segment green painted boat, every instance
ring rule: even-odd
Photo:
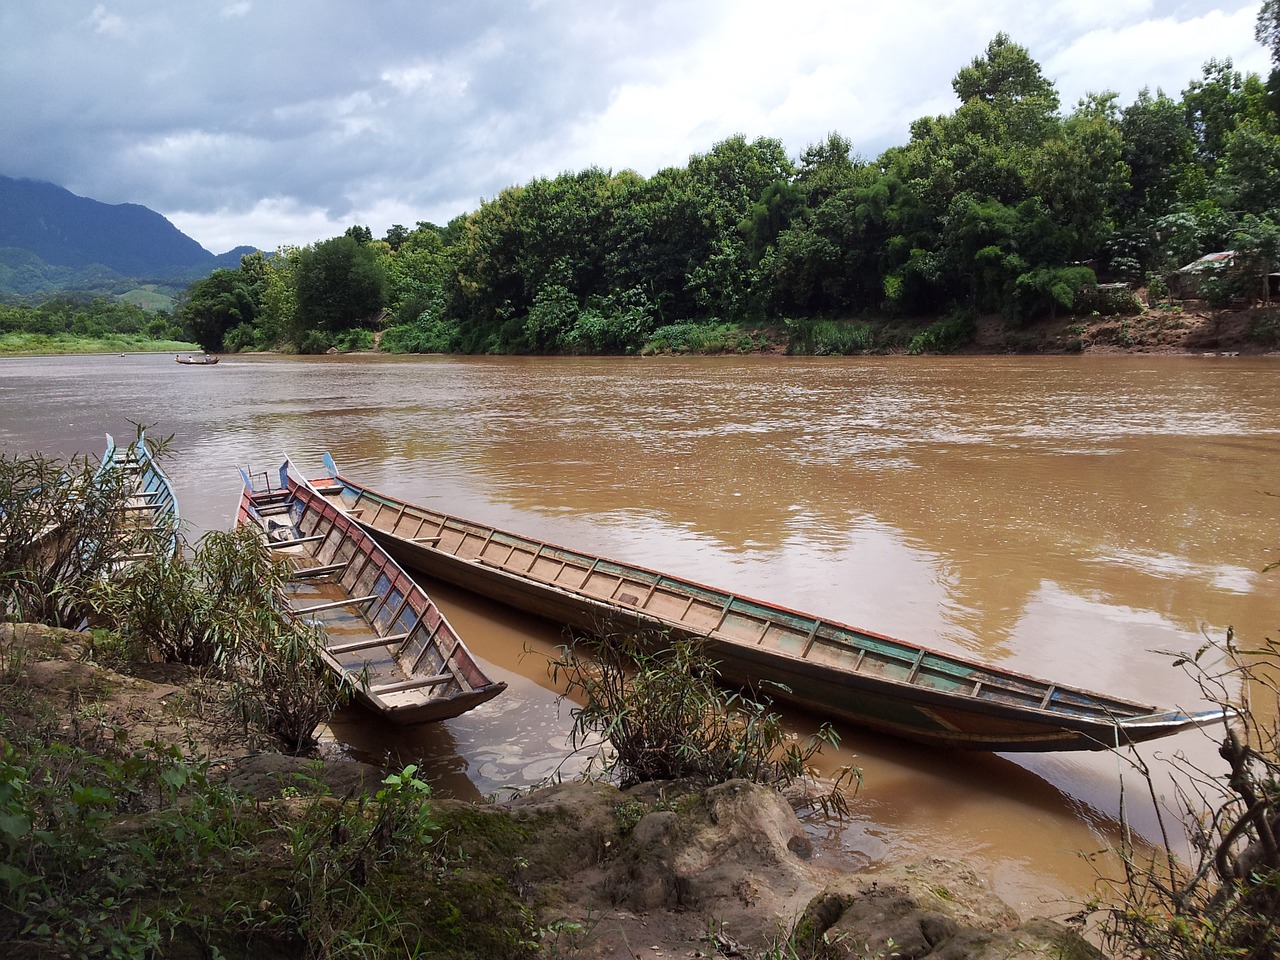
[[[1108,696],[983,664],[631,564],[588,554],[454,516],[381,493],[341,474],[330,455],[324,455],[327,475],[308,482],[321,496],[350,515],[408,570],[456,585],[490,599],[589,634],[630,627],[701,638],[726,683],[748,687],[770,682],[769,694],[814,712],[895,736],[940,747],[1004,752],[1098,750],[1146,741],[1227,719],[1225,710],[1185,713]]]

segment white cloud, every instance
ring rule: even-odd
[[[88,19],[88,23],[93,27],[95,33],[111,36],[122,36],[125,31],[125,24],[123,18],[118,15],[109,13],[105,5],[100,4],[95,6]]]
[[[1047,73],[1056,78],[1060,87],[1076,93],[1070,101],[1064,96],[1063,108],[1071,108],[1082,93],[1111,89],[1121,94],[1121,103],[1130,103],[1144,86],[1155,94],[1157,87],[1176,99],[1192,80],[1199,79],[1204,62],[1210,58],[1233,59],[1236,69],[1266,76],[1269,66],[1267,53],[1252,40],[1256,10],[1247,6],[1233,12],[1217,10],[1183,21],[1167,16],[1110,29],[1094,29],[1075,38],[1046,64]]]
[[[214,253],[223,253],[243,244],[269,251],[288,245],[304,245],[313,241],[341,234],[350,223],[332,217],[323,209],[303,206],[289,197],[274,196],[258,200],[249,208],[223,208],[200,211],[174,211],[166,214],[167,218],[184,233],[198,239],[204,247]]]
[[[467,5],[388,0],[353,10],[339,0],[225,0],[210,6],[170,0],[68,0],[54,4],[0,4],[0,97],[6,104],[6,136],[0,139],[0,174],[46,178],[108,202],[136,201],[181,219],[207,247],[313,242],[360,221],[379,232],[392,222],[447,221],[510,185],[592,165],[650,175],[737,133],[780,138],[792,156],[839,130],[866,159],[907,138],[911,121],[957,107],[949,81],[1001,30],[1028,49],[1058,87],[1065,110],[1090,91],[1117,90],[1124,106],[1145,86],[1178,96],[1210,57],[1232,58],[1241,70],[1269,71],[1267,55],[1252,38],[1258,0],[1082,0],[1029,4],[1015,0],[898,0],[893,5],[862,0],[794,0],[782,9],[768,0],[529,0],[473,0]],[[147,56],[127,58],[97,37],[130,38]]]

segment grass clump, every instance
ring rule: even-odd
[[[148,957],[152,956],[514,958],[531,956],[536,929],[509,880],[468,870],[450,855],[446,821],[438,818],[427,787],[412,766],[387,777],[375,791],[341,803],[319,788],[307,796],[257,802],[239,796],[214,782],[208,764],[185,761],[168,747],[118,753],[6,731],[0,750],[0,944],[27,957]]]
[[[744,335],[739,325],[715,320],[700,322],[691,321],[661,326],[652,332],[641,349],[641,355],[670,354],[711,354],[749,352],[754,343],[748,338],[744,342]]]

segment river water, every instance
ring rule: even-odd
[[[138,422],[174,439],[169,464],[190,538],[232,522],[240,484],[236,466],[272,467],[288,455],[316,473],[327,449],[348,474],[378,489],[550,541],[668,571],[819,615],[1059,681],[1164,706],[1204,707],[1198,688],[1169,658],[1233,630],[1243,643],[1278,635],[1280,574],[1260,572],[1280,551],[1276,520],[1280,482],[1280,358],[1215,357],[881,358],[538,358],[228,357],[215,367],[179,367],[167,354],[0,360],[0,445],[6,453],[100,454],[106,431],[127,440]],[[1087,859],[1115,839],[1122,811],[1142,835],[1157,836],[1157,821],[1125,759],[1105,754],[992,756],[931,750],[842,727],[842,748],[823,759],[824,770],[854,762],[866,778],[849,823],[809,823],[833,863],[868,868],[934,855],[964,858],[991,877],[995,890],[1023,912],[1070,912],[1115,861]],[[473,799],[525,788],[552,774],[574,774],[584,761],[569,755],[570,707],[560,702],[545,665],[562,638],[557,630],[442,585],[427,583],[470,647],[510,689],[502,697],[459,719],[405,733],[352,709],[333,721],[327,748],[367,759],[421,763],[441,793]],[[1146,746],[1140,756],[1160,770],[1175,756],[1216,771],[1213,741],[1192,731]],[[787,724],[802,737],[817,728],[817,720],[788,710]],[[1160,796],[1174,805],[1172,787],[1157,779]]]

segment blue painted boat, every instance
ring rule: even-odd
[[[178,554],[180,517],[178,502],[171,482],[147,443],[144,431],[140,431],[137,440],[121,448],[108,433],[106,449],[96,475],[97,485],[118,501],[116,509],[118,515],[113,530],[119,557],[116,567],[156,554],[173,557]]]

